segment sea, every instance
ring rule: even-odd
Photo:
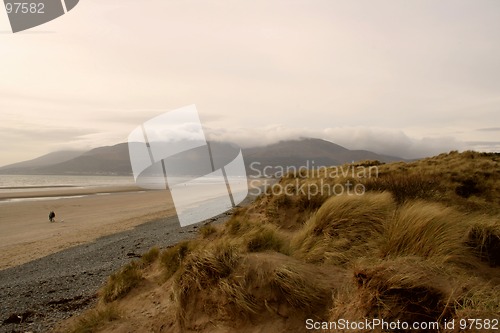
[[[91,195],[105,195],[110,193],[64,195],[60,196],[46,196],[41,192],[52,189],[74,189],[123,186],[132,186],[136,184],[132,176],[88,176],[54,175],[0,175],[0,207],[7,203],[46,200],[56,200],[68,198],[84,197]],[[178,212],[181,216],[184,210],[189,211],[194,210],[194,213],[185,213],[190,216],[187,220],[195,219],[200,220],[200,214],[214,216],[213,210],[224,211],[230,208],[231,204],[226,184],[220,182],[220,178],[202,178],[183,183],[186,179],[179,178],[171,179],[175,186],[170,188]],[[230,178],[231,190],[237,205],[247,194],[247,182],[246,177]],[[15,195],[21,192],[29,192],[33,194],[28,197]],[[164,184],[163,187],[156,189],[166,189]],[[144,192],[140,188],[137,192]]]
[[[23,191],[29,190],[72,187],[78,187],[82,188],[89,187],[114,186],[126,186],[135,184],[132,176],[95,176],[61,175],[0,175],[0,192]]]
[[[47,196],[42,195],[43,191],[58,189],[80,189],[97,187],[116,186],[131,186],[135,184],[133,177],[119,176],[88,176],[54,175],[0,175],[0,207],[8,203],[47,200],[56,200],[68,198],[75,198],[89,196],[87,195],[69,195],[55,196],[53,195]],[[25,193],[32,193],[27,198],[24,194],[18,198],[20,192]],[[99,193],[95,195],[105,195],[110,193]]]
[[[230,209],[244,200],[248,193],[248,186],[246,177],[229,177],[222,183],[220,177],[201,178],[183,182],[187,179],[171,179],[172,183],[177,183],[169,188],[181,227],[211,218]],[[5,208],[7,204],[12,203],[52,200],[57,200],[69,198],[81,198],[96,195],[108,195],[112,193],[85,193],[65,194],[61,191],[61,196],[45,195],[46,191],[52,189],[70,189],[115,186],[135,186],[134,177],[116,176],[101,176],[37,175],[0,175],[0,210]],[[140,187],[136,192],[145,192]],[[30,192],[29,196],[25,197],[25,192]]]

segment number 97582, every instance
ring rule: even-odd
[[[23,3],[19,2],[20,3],[6,3],[5,6],[8,15],[9,14],[13,13],[16,14],[44,14],[44,3],[27,2]]]

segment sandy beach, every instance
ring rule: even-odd
[[[70,247],[91,241],[103,236],[130,229],[146,222],[175,215],[175,211],[170,194],[166,191],[145,191],[135,187],[125,186],[112,187],[35,189],[16,191],[9,193],[0,193],[0,270],[22,264],[30,261]],[[48,222],[48,214],[52,209],[56,214],[56,222]]]
[[[139,188],[127,186],[100,187],[77,187],[1,189],[0,195],[0,300],[0,332],[22,331],[45,332],[62,320],[79,313],[94,304],[97,299],[97,291],[111,274],[123,265],[140,256],[154,246],[164,248],[197,236],[199,224],[181,228],[169,191],[145,191]],[[230,210],[206,220],[213,224],[224,223],[235,210]],[[251,180],[248,185],[252,188],[264,185],[263,180]],[[53,209],[56,213],[56,222],[48,222],[48,213]],[[254,190],[240,205],[246,205],[254,199]]]

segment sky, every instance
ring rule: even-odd
[[[409,158],[428,156],[452,150],[500,151],[500,1],[494,0],[391,0],[339,1],[329,0],[181,1],[82,0],[74,9],[58,19],[26,31],[12,34],[5,10],[0,10],[0,165],[26,160],[57,150],[88,149],[127,141],[128,134],[143,122],[162,113],[195,103],[209,139],[234,141],[244,147],[269,144],[281,140],[308,137],[322,138],[352,149],[367,149],[380,153]]]

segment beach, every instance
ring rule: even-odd
[[[10,332],[14,330],[45,332],[58,322],[76,314],[95,304],[97,291],[111,274],[125,264],[140,256],[154,246],[165,248],[184,240],[196,237],[199,224],[181,228],[170,192],[165,190],[145,190],[129,184],[89,186],[51,184],[50,186],[14,186],[0,188],[0,300],[0,332]],[[203,223],[224,223],[235,210],[231,210],[207,219]],[[263,186],[267,182],[252,179],[249,183],[250,189]],[[254,199],[255,190],[240,205],[246,205]],[[48,213],[53,210],[56,214],[55,222],[48,221]],[[212,187],[208,185],[203,191],[210,192]]]
[[[199,224],[181,228],[168,191],[146,191],[132,187],[117,187],[37,189],[28,193],[21,191],[15,195],[22,201],[1,201],[0,234],[1,239],[0,300],[0,332],[10,332],[14,330],[37,332],[46,332],[60,321],[79,313],[94,305],[97,299],[97,292],[111,274],[125,264],[140,256],[154,246],[165,248],[184,240],[196,237]],[[209,219],[203,223],[222,223],[228,219],[234,210],[230,210]],[[56,212],[56,222],[48,222],[48,213],[51,209]],[[255,198],[250,194],[241,205],[247,204]]]
[[[70,187],[23,189],[0,193],[0,270],[22,264],[70,247],[89,242],[103,236],[130,229],[146,222],[163,218],[175,216],[175,211],[169,191],[146,191],[133,186],[96,186],[94,187]],[[48,213],[53,210],[56,214],[56,222],[49,222]]]
[[[153,246],[165,248],[197,235],[197,226],[181,227],[176,216],[161,218],[132,227],[128,230],[113,233],[79,245],[70,247],[20,265],[0,270],[0,332],[47,332],[60,321],[80,313],[86,309],[95,305],[99,288],[106,282],[110,275],[132,260],[136,260]],[[220,223],[229,217],[226,213],[219,217],[211,219],[211,223]],[[109,230],[115,230],[121,227],[111,224]]]

